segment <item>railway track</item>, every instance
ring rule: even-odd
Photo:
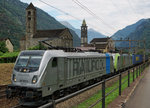
[[[8,85],[0,85],[0,108],[12,108],[13,105],[14,107],[18,102],[16,98],[11,99],[7,99],[6,90]],[[22,107],[16,106],[16,107],[13,108],[24,108]]]
[[[8,85],[0,85],[0,99],[6,98],[6,90]]]
[[[20,105],[16,105],[16,106],[10,108],[27,108]]]

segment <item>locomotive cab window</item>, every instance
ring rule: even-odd
[[[52,67],[57,67],[57,58],[53,58],[52,63]]]

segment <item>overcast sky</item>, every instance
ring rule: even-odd
[[[109,36],[116,32],[117,31],[129,25],[134,23],[143,18],[149,18],[150,16],[150,0],[76,0],[78,1],[74,0],[20,0],[26,3],[30,3],[31,2],[37,7],[45,11],[49,14],[55,18],[59,21],[66,21],[68,22],[76,28],[80,29],[81,24],[83,19],[85,19],[87,24],[89,28],[92,28],[100,32],[101,33],[106,35]],[[76,19],[57,10],[43,3],[44,2],[61,10],[62,10],[79,19],[79,20]],[[75,2],[79,1],[82,5],[86,6],[82,8],[75,3]],[[87,10],[92,14],[90,14],[85,10]]]

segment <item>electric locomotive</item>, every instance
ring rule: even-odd
[[[31,50],[29,51],[22,51],[18,57],[15,64],[12,75],[12,84],[10,85],[9,86],[7,91],[8,97],[15,96],[19,96],[21,104],[29,106],[34,105],[39,105],[46,102],[53,97],[62,96],[69,92],[81,87],[84,87],[90,84],[100,80],[103,75],[109,74],[114,72],[113,62],[113,58],[111,54],[101,54],[97,52],[65,52],[62,50],[45,50],[47,51],[41,50]]]

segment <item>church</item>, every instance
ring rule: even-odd
[[[73,37],[69,29],[67,28],[61,29],[45,30],[37,30],[37,26],[36,13],[36,9],[31,2],[28,7],[26,9],[26,36],[23,37],[20,41],[20,50],[26,50],[39,44],[39,41],[44,41],[52,46],[57,47],[72,48],[73,46]]]

